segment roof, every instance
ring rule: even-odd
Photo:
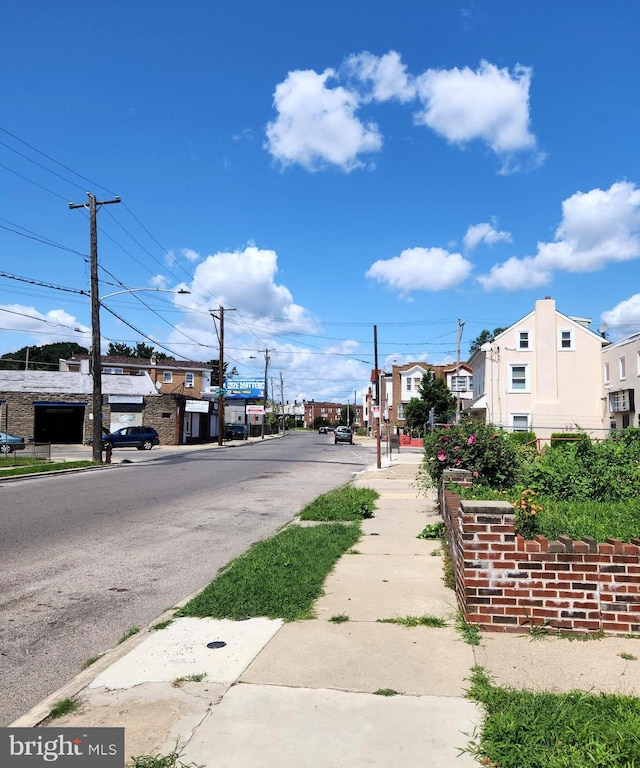
[[[89,374],[72,372],[0,370],[0,391],[9,392],[20,392],[35,393],[39,392],[68,394],[75,395],[90,395],[93,390],[93,377]],[[148,373],[136,376],[124,376],[102,375],[102,390],[105,395],[113,394],[128,395],[159,396],[159,395]]]
[[[184,369],[191,369],[211,371],[212,367],[208,363],[182,360],[168,359],[159,359],[154,363],[148,358],[101,355],[101,365],[124,365],[137,368],[161,368]],[[89,355],[75,355],[74,357],[67,360],[68,364],[77,361],[91,359]]]

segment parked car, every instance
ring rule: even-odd
[[[248,439],[248,430],[246,425],[239,423],[235,424],[225,424],[225,439],[229,440],[232,439],[242,439],[240,440]]]
[[[105,450],[121,447],[135,447],[139,450],[151,450],[154,445],[158,445],[160,442],[158,434],[154,428],[146,426],[132,426],[125,427],[102,437],[102,449]]]
[[[318,429],[318,433],[321,434],[327,434],[327,427],[325,426],[320,426]]]
[[[353,444],[353,436],[352,431],[349,427],[343,426],[339,426],[335,429],[334,438],[334,444],[341,442]]]
[[[24,438],[12,435],[4,432],[0,432],[0,454],[8,454],[16,450],[23,450],[25,447],[25,443]]]
[[[328,426],[327,429],[328,432],[335,432],[335,427],[331,426]]]

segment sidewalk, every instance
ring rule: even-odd
[[[442,584],[442,558],[431,555],[440,542],[415,538],[428,523],[439,521],[432,498],[419,497],[412,486],[422,454],[406,450],[359,475],[355,484],[376,489],[380,494],[374,519],[365,520],[357,554],[345,554],[325,582],[325,594],[316,603],[316,620],[286,623],[261,618],[238,622],[184,618],[159,631],[144,632],[125,642],[12,725],[33,726],[43,721],[54,702],[71,695],[81,703],[80,711],[52,722],[57,726],[125,726],[126,756],[171,752],[177,742],[185,747],[181,760],[215,768],[297,768],[335,766],[432,766],[442,768],[477,765],[467,753],[458,756],[482,715],[464,695],[472,666],[481,664],[499,684],[559,691],[575,689],[640,694],[640,664],[623,660],[620,653],[639,655],[640,640],[621,638],[579,643],[553,638],[533,642],[528,635],[483,635],[480,647],[467,645],[453,627],[456,613],[455,594]],[[446,628],[406,627],[377,620],[410,616],[438,616],[448,621]],[[203,674],[203,681],[173,685],[174,680]],[[343,613],[350,620],[339,624],[328,620]],[[225,647],[209,649],[208,642],[226,642]],[[374,695],[385,688],[402,695]]]

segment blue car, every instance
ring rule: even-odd
[[[24,438],[15,436],[4,432],[0,432],[0,454],[8,454],[16,450],[23,450],[25,446]]]
[[[102,436],[102,449],[105,450],[122,447],[134,447],[140,450],[150,450],[160,442],[158,434],[154,428],[145,426],[129,426],[106,435]]]

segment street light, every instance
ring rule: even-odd
[[[102,379],[100,347],[101,340],[99,310],[104,300],[113,296],[126,293],[145,292],[165,292],[179,294],[189,294],[190,290],[182,289],[177,290],[154,288],[133,288],[116,291],[95,300],[95,310],[92,314],[92,365],[93,431],[92,458],[94,462],[102,463]]]

